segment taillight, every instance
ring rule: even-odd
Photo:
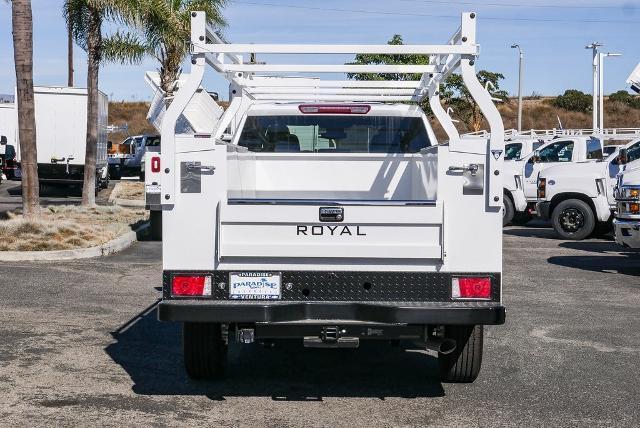
[[[539,178],[538,181],[538,186],[537,195],[538,199],[544,199],[546,196],[546,179],[544,178]]]
[[[160,157],[156,156],[153,156],[151,159],[151,170],[153,173],[157,173],[160,172]]]
[[[451,295],[452,299],[463,299],[486,300],[491,299],[491,279],[488,277],[454,277],[452,280],[452,291]]]
[[[172,279],[172,295],[177,296],[202,296],[211,295],[211,278],[208,276],[174,276]]]
[[[321,104],[313,105],[315,104],[307,104],[303,105],[299,105],[300,112],[304,114],[366,114],[370,111],[371,107],[370,105],[349,104],[339,104],[335,105]]]

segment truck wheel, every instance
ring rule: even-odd
[[[595,216],[590,206],[582,200],[574,199],[570,199],[562,202],[557,205],[553,211],[551,218],[553,227],[562,238],[570,240],[582,240],[588,237],[594,231],[595,225]]]
[[[220,378],[223,374],[226,360],[227,346],[222,338],[221,325],[217,323],[197,323],[185,322],[183,325],[183,348],[185,368],[187,373],[190,378],[195,380]]]
[[[476,379],[480,371],[482,362],[483,340],[483,325],[465,325],[463,326],[445,326],[445,337],[456,341],[456,348],[452,353],[445,355],[438,355],[441,382],[456,383],[471,383]]]
[[[511,224],[514,218],[515,214],[515,210],[514,205],[510,197],[505,195],[503,198],[503,227]]]

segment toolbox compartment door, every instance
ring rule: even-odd
[[[440,202],[414,204],[397,202],[392,204],[355,205],[317,202],[291,203],[262,203],[256,202],[230,203],[222,206],[220,213],[220,236],[218,253],[220,257],[297,258],[364,258],[387,259],[442,259],[443,235],[443,209]],[[339,221],[330,215],[333,211],[325,208],[341,208],[343,215]]]

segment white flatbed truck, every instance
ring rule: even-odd
[[[482,362],[483,326],[505,323],[505,308],[502,303],[502,233],[504,126],[487,90],[477,81],[475,65],[478,55],[475,13],[463,13],[461,26],[444,45],[299,45],[223,44],[208,27],[203,12],[191,13],[191,69],[162,118],[162,153],[148,154],[145,181],[148,203],[162,210],[163,296],[158,308],[159,320],[183,323],[184,365],[189,376],[196,379],[221,377],[229,344],[295,338],[307,347],[356,347],[365,340],[409,340],[438,353],[442,381],[474,382]],[[200,86],[208,65],[231,81],[232,102],[210,134],[176,134],[176,123]],[[463,140],[439,101],[440,84],[457,69],[490,124],[490,139]],[[246,64],[241,57],[250,53],[284,55],[381,53],[431,55],[430,65]],[[413,81],[359,81],[273,76],[294,73],[421,73],[421,79]],[[449,144],[439,144],[424,113],[416,105],[380,102],[407,102],[429,99],[432,110],[449,135]]]

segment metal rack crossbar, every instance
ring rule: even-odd
[[[207,25],[204,13],[195,12],[192,18],[192,55],[203,55],[207,64],[225,76],[242,95],[254,100],[329,101],[342,101],[365,102],[371,101],[418,102],[422,101],[459,67],[462,57],[476,58],[479,54],[479,46],[472,41],[475,37],[475,13],[463,14],[461,25],[445,45],[374,45],[250,44],[227,44]],[[243,61],[255,54],[288,55],[366,54],[425,55],[429,57],[429,64],[333,64],[329,63],[307,64],[269,64]],[[324,79],[304,77],[287,77],[287,73],[339,73],[421,75],[420,80],[363,80],[357,81]],[[463,32],[473,33],[474,37],[462,36]]]

